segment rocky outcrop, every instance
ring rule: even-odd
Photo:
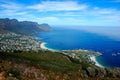
[[[11,62],[9,61],[4,61],[2,60],[0,64],[1,64],[0,67],[1,71],[0,72],[0,80],[47,80],[47,76],[45,75],[45,71],[40,68],[37,68],[31,65],[31,67],[29,64],[29,66],[23,63],[22,64],[20,63],[21,64]]]
[[[95,75],[95,69],[91,67],[88,67],[86,71],[88,75],[89,76],[94,77]]]
[[[96,67],[88,67],[87,69],[86,67],[86,72],[89,77],[104,78],[105,78],[105,77],[107,73],[105,69],[104,68]]]

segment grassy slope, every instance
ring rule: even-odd
[[[57,80],[63,80],[61,79],[65,78],[65,80],[77,80],[81,79],[79,80],[85,79],[83,78],[88,78],[89,80],[95,80],[99,78],[99,75],[98,77],[96,76],[97,77],[92,77],[87,74],[85,69],[82,68],[86,65],[86,63],[80,64],[76,63],[76,61],[72,59],[65,55],[58,52],[44,51],[39,51],[38,53],[32,52],[20,52],[14,53],[0,52],[0,60],[5,60],[12,61],[14,63],[20,64],[18,63],[25,64],[23,63],[33,65],[37,67],[41,67],[48,72],[47,75],[48,80],[53,80],[54,77],[60,76],[60,79],[54,79]],[[100,79],[107,80],[111,80],[115,78],[112,73],[111,74],[110,72],[111,76],[109,75],[103,78]],[[87,69],[88,66],[91,66],[89,65],[85,68]],[[119,80],[119,78],[115,79],[118,80]],[[98,71],[100,71],[99,69],[98,67]],[[110,76],[111,78],[111,79],[109,78]],[[52,74],[51,72],[52,70]],[[86,76],[88,75],[88,76],[88,77]],[[94,72],[93,73],[94,75]]]
[[[5,59],[10,59],[11,57],[17,59],[15,60],[20,59],[24,61],[27,61],[32,64],[37,65],[39,65],[43,67],[44,68],[52,70],[56,70],[60,71],[63,70],[61,71],[75,70],[79,70],[79,65],[74,63],[70,61],[68,57],[60,53],[56,52],[45,51],[41,51],[38,53],[30,53],[26,52],[18,53],[7,53],[3,52],[5,53],[0,53],[1,57]]]

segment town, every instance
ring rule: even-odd
[[[14,52],[15,51],[38,51],[40,48],[40,41],[39,43],[38,38],[35,38],[31,36],[27,36],[19,34],[18,34],[11,32],[0,32],[0,51]]]

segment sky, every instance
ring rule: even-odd
[[[47,23],[51,25],[74,25],[91,26],[120,26],[120,0],[0,0],[0,18],[9,18],[11,19],[15,18],[19,20],[20,21],[26,21],[24,20],[30,21],[34,21],[40,23]]]

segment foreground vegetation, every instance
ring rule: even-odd
[[[102,80],[114,80],[112,79],[119,80],[120,78],[120,74],[119,76],[120,70],[119,68],[112,69],[110,68],[100,68],[92,64],[89,64],[85,62],[84,61],[80,63],[75,59],[67,55],[65,55],[59,52],[55,52],[47,51],[40,50],[39,52],[24,52],[20,51],[12,53],[6,52],[0,52],[0,74],[4,77],[1,79],[6,80],[17,80],[15,79],[22,80],[86,80],[97,80],[95,79]]]
[[[34,53],[36,52],[32,53],[26,52],[17,53],[19,52],[15,53],[4,53],[6,52],[2,53],[1,54],[2,58],[6,59],[10,59],[13,58],[17,60],[17,61],[22,60],[25,62],[27,62],[31,64],[39,66],[39,65],[47,69],[50,68],[48,69],[55,70],[60,70],[58,71],[65,70],[78,70],[79,68],[80,67],[76,64],[71,62],[68,57],[63,55],[63,54],[57,52],[43,51],[39,51],[39,53]]]

